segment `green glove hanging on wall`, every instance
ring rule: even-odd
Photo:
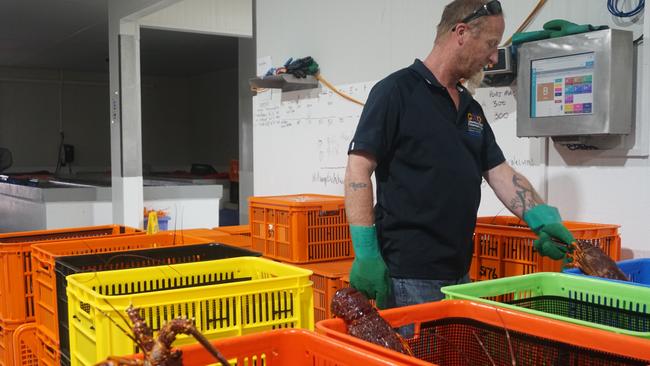
[[[549,257],[556,260],[565,259],[567,252],[572,251],[572,244],[575,240],[572,234],[563,224],[557,208],[544,204],[540,204],[525,212],[523,218],[532,230],[540,237],[534,241],[534,246],[540,255]],[[559,241],[565,244],[558,243]]]
[[[351,225],[350,229],[352,242],[355,253],[355,258],[353,262],[350,274],[350,280],[351,286],[361,292],[370,299],[376,299],[377,306],[385,309],[390,292],[390,281],[388,273],[388,269],[380,253],[377,238],[376,230],[374,226],[359,226]]]

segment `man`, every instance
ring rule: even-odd
[[[443,299],[440,288],[447,285],[467,282],[473,247],[472,239],[480,198],[482,177],[487,181],[501,201],[517,216],[524,219],[539,237],[534,246],[540,254],[556,259],[564,258],[568,244],[574,240],[570,232],[563,226],[557,209],[544,204],[527,179],[515,171],[507,164],[481,108],[459,81],[470,77],[486,65],[497,61],[497,47],[504,32],[504,18],[498,0],[454,0],[444,9],[432,51],[423,61],[417,60],[410,67],[397,71],[379,82],[371,91],[350,147],[345,179],[346,208],[356,255],[350,275],[351,284],[372,299],[376,299],[379,307],[402,306]],[[377,203],[373,212],[373,189],[370,177],[374,171],[377,185]]]

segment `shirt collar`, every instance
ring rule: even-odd
[[[438,88],[446,89],[440,83],[429,69],[424,64],[421,60],[415,59],[414,63],[409,68],[413,70],[419,74],[428,84]],[[467,91],[461,83],[457,83],[456,88],[461,93],[466,93]]]

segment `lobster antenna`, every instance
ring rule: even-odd
[[[141,349],[146,359],[147,356],[147,352],[143,346],[137,338],[125,329],[108,314],[98,309],[98,310],[114,324],[128,337]],[[104,297],[103,301],[113,309],[124,322],[128,325],[131,322],[107,300]]]
[[[228,360],[225,359],[225,358],[212,343],[207,340],[207,338],[194,327],[190,331],[190,333],[204,348],[224,366],[231,366]]]
[[[508,347],[511,356],[512,366],[516,366],[516,357],[515,357],[511,341],[511,338],[507,327],[504,320],[503,320],[502,316],[497,308],[495,308],[495,310],[500,319],[502,324],[505,331]]]
[[[495,362],[494,361],[490,355],[488,351],[485,347],[483,343],[478,336],[475,331],[472,331],[472,333],[476,339],[478,343],[483,350],[492,365],[492,366],[496,366]]]

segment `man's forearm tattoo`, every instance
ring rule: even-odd
[[[537,195],[533,188],[530,185],[524,178],[517,174],[515,174],[512,181],[515,188],[516,197],[513,197],[510,203],[510,209],[514,211],[520,209],[521,209],[523,214],[524,213],[533,207],[542,202],[541,198]]]
[[[361,189],[365,189],[369,186],[368,185],[367,183],[357,182],[351,182],[350,184],[349,182],[349,187],[356,191]]]

